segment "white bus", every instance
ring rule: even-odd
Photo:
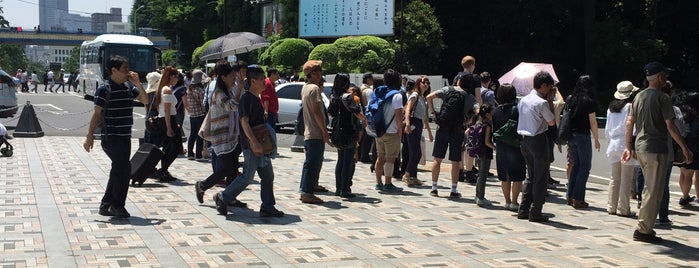
[[[109,58],[113,55],[123,56],[129,60],[131,71],[138,72],[141,83],[146,83],[144,86],[147,87],[146,75],[150,72],[157,70],[160,66],[161,51],[147,38],[142,36],[119,34],[104,34],[97,36],[94,40],[82,42],[80,53],[80,72],[78,78],[78,87],[81,88],[85,98],[89,100],[93,100],[96,89],[101,85],[106,83],[109,76],[109,71],[106,67]]]

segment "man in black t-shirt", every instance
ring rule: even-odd
[[[262,146],[255,137],[253,131],[253,127],[260,125],[265,125],[264,111],[261,104],[260,94],[265,88],[265,75],[263,70],[257,65],[252,65],[247,67],[247,80],[250,86],[249,90],[242,95],[238,107],[241,133],[240,142],[244,158],[243,169],[243,173],[226,187],[224,191],[215,195],[214,199],[217,211],[223,215],[227,214],[227,205],[236,199],[239,194],[252,182],[256,171],[260,177],[261,195],[262,202],[259,214],[261,217],[282,217],[285,213],[275,208],[275,200],[273,189],[274,173],[270,157],[263,154]],[[271,125],[266,127],[270,129]]]

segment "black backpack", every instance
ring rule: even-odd
[[[439,114],[436,116],[435,121],[441,128],[452,129],[458,127],[462,127],[464,120],[465,122],[466,116],[464,113],[464,108],[466,96],[466,92],[461,90],[457,90],[451,86],[449,88],[445,93]]]

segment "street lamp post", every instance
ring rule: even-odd
[[[133,15],[132,21],[133,19],[134,27],[134,33],[138,33],[138,18],[137,14],[139,10],[145,7],[144,5],[141,5],[134,11],[132,17]]]

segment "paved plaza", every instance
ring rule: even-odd
[[[505,210],[499,183],[494,177],[489,179],[485,195],[494,205],[483,209],[474,204],[475,186],[459,183],[459,190],[464,197],[455,201],[448,200],[448,171],[440,175],[440,197],[430,197],[429,172],[419,173],[426,186],[407,189],[401,194],[382,194],[374,190],[375,178],[366,164],[358,163],[352,191],[360,195],[352,199],[342,199],[330,193],[318,195],[327,202],[321,205],[309,205],[300,203],[298,190],[304,155],[280,147],[281,156],[273,161],[275,173],[275,194],[278,208],[288,214],[282,218],[259,218],[259,184],[252,184],[238,199],[248,203],[248,209],[230,207],[228,216],[217,215],[211,196],[222,188],[216,187],[207,191],[204,205],[196,201],[193,184],[211,174],[211,164],[178,158],[170,172],[182,180],[166,185],[149,179],[141,188],[131,187],[126,207],[133,217],[126,219],[112,219],[98,215],[98,205],[106,185],[110,163],[97,141],[93,152],[87,154],[82,147],[83,137],[17,138],[11,141],[14,146],[14,157],[0,157],[0,267],[360,267],[699,267],[699,203],[684,209],[677,205],[678,196],[672,195],[670,218],[675,222],[672,226],[658,227],[655,231],[666,241],[657,245],[632,241],[635,219],[606,214],[607,185],[588,183],[587,200],[592,207],[579,211],[565,205],[564,185],[550,192],[544,212],[553,218],[547,223],[534,223],[517,219],[515,213]],[[334,168],[337,154],[330,149],[325,156],[320,183],[334,192]],[[133,139],[132,152],[137,148],[137,140]],[[561,179],[563,173],[555,172],[554,177]]]

